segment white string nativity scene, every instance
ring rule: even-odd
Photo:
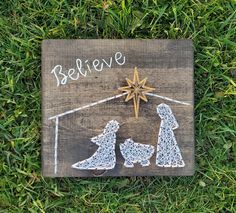
[[[179,126],[175,117],[172,112],[171,108],[166,104],[161,102],[156,108],[156,112],[161,120],[159,132],[158,136],[156,138],[157,143],[155,148],[153,145],[139,143],[130,138],[125,139],[124,143],[119,144],[119,148],[124,160],[124,167],[129,168],[133,168],[135,163],[139,163],[141,166],[145,167],[150,165],[150,159],[156,151],[156,167],[184,167],[185,163],[175,137],[174,130],[178,128]],[[110,97],[57,115],[49,118],[55,120],[55,127],[54,166],[54,173],[57,174],[57,158],[58,136],[58,130],[59,118],[66,115],[115,99],[126,95],[125,102],[133,100],[135,118],[138,118],[140,102],[142,100],[146,102],[148,101],[147,96],[150,96],[185,105],[191,105],[185,102],[176,100],[153,93],[152,92],[156,89],[146,86],[147,77],[140,81],[137,68],[135,66],[133,80],[126,78],[126,80],[128,85],[117,89],[121,92],[121,94]],[[70,167],[80,170],[109,170],[114,168],[116,164],[116,155],[115,148],[117,136],[119,133],[119,122],[115,120],[110,120],[106,124],[102,133],[92,138],[91,137],[91,142],[97,145],[98,147],[94,154],[85,159],[81,159],[81,161],[76,162]]]

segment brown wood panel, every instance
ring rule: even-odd
[[[42,44],[42,158],[42,170],[44,176],[59,177],[66,177],[75,176],[79,177],[100,176],[155,176],[159,175],[174,176],[194,175],[194,133],[193,56],[193,46],[191,40],[115,40],[85,40],[44,40]],[[136,164],[134,168],[127,168],[123,167],[124,160],[119,151],[119,144],[125,142],[123,141],[131,136],[136,143],[151,144],[156,147],[158,134],[161,120],[156,112],[156,106],[161,103],[165,103],[170,106],[179,124],[179,128],[173,131],[185,162],[186,166],[182,168],[160,168],[155,165],[156,151],[150,161],[152,165],[145,167]],[[133,101],[125,102],[123,97],[63,116],[58,119],[57,170],[55,174],[55,119],[49,120],[50,117],[121,93],[117,89],[122,86],[126,86],[125,78],[133,78],[134,67],[137,67],[141,79],[148,77],[147,85],[157,89],[152,93],[189,103],[191,105],[184,105],[154,97],[148,96],[148,103],[141,102],[140,110],[138,119],[134,118]],[[116,150],[117,164],[114,169],[106,171],[89,171],[72,169],[71,165],[92,155],[98,147],[90,142],[90,138],[100,134],[108,121],[115,119],[121,124],[117,136]],[[76,64],[78,57],[83,63],[83,72],[87,72],[87,77],[80,75],[78,80],[68,80],[66,84],[57,86],[57,80],[52,71],[56,65],[60,65],[65,76],[71,68],[76,72],[71,76],[75,78],[78,70]],[[126,62],[122,65],[117,64],[114,57],[116,52],[121,52]],[[103,71],[97,71],[93,68],[92,64],[95,59],[100,60],[99,69],[103,58]],[[110,57],[112,57],[112,63],[110,69],[106,64],[110,63]],[[58,78],[62,80],[63,74],[57,74]],[[59,67],[54,71],[59,73]]]

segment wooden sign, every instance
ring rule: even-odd
[[[42,140],[42,168],[44,176],[57,177],[68,177],[72,176],[81,177],[108,176],[155,176],[159,175],[172,176],[183,176],[194,175],[194,129],[193,74],[193,46],[191,40],[130,40],[44,40],[42,44],[42,113],[43,117]]]

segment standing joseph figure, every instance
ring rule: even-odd
[[[178,128],[179,126],[172,112],[171,108],[167,105],[163,103],[157,106],[157,112],[161,120],[160,128],[158,138],[157,146],[156,165],[162,167],[184,167],[185,165],[184,161],[183,161],[181,153],[175,138],[173,130]]]

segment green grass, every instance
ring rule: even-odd
[[[236,82],[236,1],[230,0],[215,1],[199,0],[154,0],[118,1],[86,0],[80,1],[60,0],[1,0],[0,5],[0,139],[1,160],[0,167],[1,174],[0,183],[0,211],[5,212],[130,212],[219,212],[226,213],[236,211]],[[45,178],[41,177],[40,150],[41,109],[40,104],[40,47],[42,40],[50,38],[66,38],[70,39],[89,38],[188,38],[193,39],[195,50],[195,114],[196,136],[196,172],[194,177],[176,177],[98,178],[90,179],[68,178]]]

